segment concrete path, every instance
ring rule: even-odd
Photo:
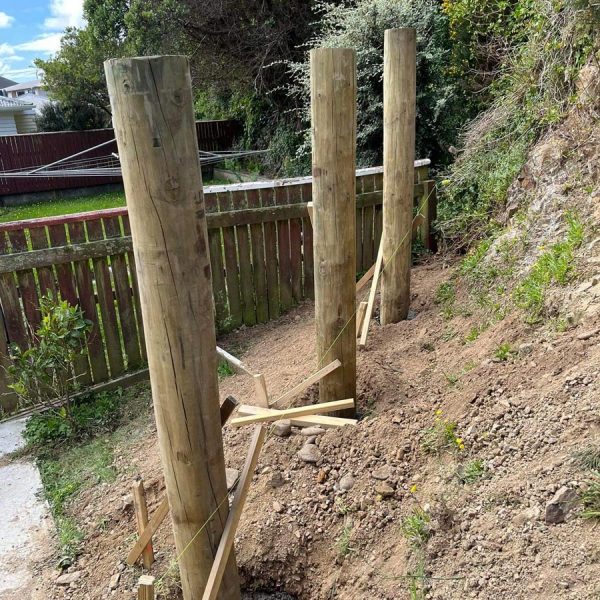
[[[21,434],[25,424],[25,419],[0,423],[0,515],[2,519],[0,530],[0,600],[24,600],[36,597],[39,585],[33,574],[33,564],[44,558],[48,548],[49,528],[51,524],[46,504],[36,496],[41,488],[39,472],[31,460],[27,459],[9,460],[7,455],[23,446],[24,442]]]

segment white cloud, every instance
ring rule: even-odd
[[[49,9],[51,16],[45,19],[43,25],[43,29],[54,31],[61,31],[68,27],[81,27],[84,21],[83,16],[83,0],[50,0]]]
[[[10,16],[4,12],[0,11],[0,28],[7,28],[11,26],[14,21],[14,17]]]
[[[44,34],[32,40],[14,46],[14,49],[21,51],[32,52],[39,52],[49,54],[57,52],[60,48],[60,43],[63,33],[53,33],[51,34]]]
[[[15,51],[14,50],[13,46],[10,45],[6,43],[1,43],[0,46],[0,56],[6,56],[13,55]]]

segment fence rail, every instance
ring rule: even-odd
[[[144,336],[129,222],[126,207],[92,212],[0,224],[0,361],[11,343],[27,346],[40,321],[39,297],[49,292],[81,308],[92,324],[88,345],[88,356],[81,358],[76,367],[80,382],[85,385],[101,383],[143,366],[146,360]],[[204,192],[207,219],[217,326],[221,331],[270,321],[304,299],[313,297],[313,234],[306,205],[311,197],[311,178],[206,187]],[[382,231],[382,168],[357,170],[357,273],[367,271],[375,260]],[[420,233],[427,247],[429,243],[429,226],[435,207],[432,182],[428,180],[428,161],[416,161],[415,166],[415,203],[428,218],[421,220]]]
[[[25,169],[43,166],[114,139],[113,129],[97,129],[99,130],[54,132],[0,136],[0,171],[8,171],[16,169]],[[103,176],[68,177],[0,178],[0,196],[93,186],[105,183],[118,183],[122,181],[120,176],[109,177]],[[207,151],[227,150],[231,148],[234,140],[240,134],[240,124],[232,119],[219,121],[196,121],[196,129],[199,149]],[[100,158],[117,151],[116,142],[107,145],[85,154],[85,159]]]

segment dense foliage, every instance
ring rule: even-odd
[[[565,0],[553,2],[546,0],[521,0],[507,3],[498,1],[490,3],[497,7],[506,5],[501,24],[505,22],[506,30],[503,42],[507,47],[497,65],[495,75],[487,89],[487,106],[467,127],[462,140],[464,150],[449,171],[442,198],[441,231],[446,238],[465,244],[485,232],[489,218],[504,205],[509,187],[523,167],[530,147],[545,129],[559,122],[574,99],[578,72],[598,46],[597,29],[600,25],[597,6],[590,0]],[[485,49],[496,59],[498,43],[482,44],[480,31],[485,31],[492,40],[501,35],[503,25],[496,27],[497,12],[490,10],[487,21],[485,11],[469,12],[468,7],[480,4],[464,0],[445,2],[455,30],[468,39],[473,50],[465,64],[490,64],[491,60],[478,55]]]
[[[51,102],[44,105],[36,119],[36,123],[38,131],[49,132],[64,131],[71,130],[75,131],[102,128],[110,126],[110,121],[106,112],[90,104],[79,105],[75,104],[68,104],[61,102]]]
[[[449,160],[448,148],[456,142],[457,131],[469,116],[468,106],[458,80],[450,75],[449,66],[451,47],[447,17],[436,0],[360,0],[349,5],[320,4],[320,31],[310,43],[310,47],[351,47],[357,52],[358,110],[357,155],[359,164],[366,166],[380,163],[382,159],[383,133],[383,46],[385,29],[401,27],[414,27],[417,32],[417,120],[416,151],[417,157],[431,157],[435,164],[445,163]],[[295,76],[295,84],[290,93],[301,96],[305,120],[308,123],[309,99],[309,71],[307,58],[301,63],[291,63],[291,69]]]

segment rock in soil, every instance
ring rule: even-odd
[[[545,520],[547,524],[558,524],[564,522],[568,513],[576,504],[578,497],[577,493],[573,490],[564,486],[559,489],[551,500],[546,504]]]
[[[274,423],[272,430],[273,434],[280,437],[288,437],[291,433],[291,424],[290,420],[281,420]]]
[[[318,448],[315,444],[305,444],[298,453],[298,457],[303,461],[307,463],[317,463],[321,459],[322,455]]]

